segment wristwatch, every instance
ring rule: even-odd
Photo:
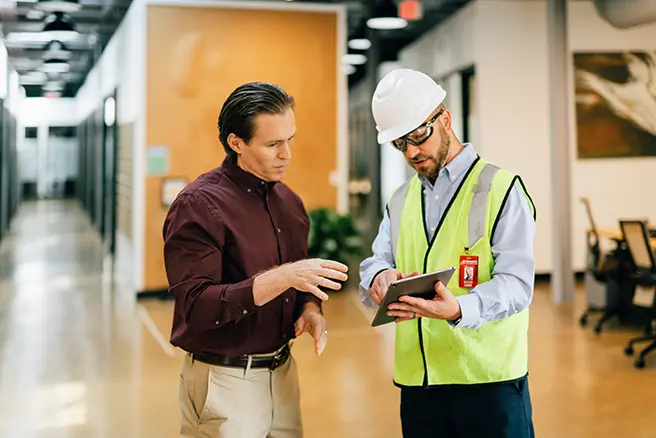
[[[452,324],[455,326],[456,326],[460,323],[462,319],[462,314],[461,316],[454,320],[451,320]]]

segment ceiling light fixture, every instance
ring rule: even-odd
[[[343,64],[354,65],[361,65],[366,63],[367,59],[368,58],[364,55],[360,54],[345,54],[342,58],[342,62]]]
[[[42,86],[42,90],[47,91],[62,91],[66,85],[62,82],[48,82]]]
[[[78,0],[38,0],[34,7],[40,10],[50,12],[58,12],[71,13],[79,11],[82,7]]]
[[[67,73],[70,69],[70,64],[64,60],[54,58],[46,60],[41,68],[41,70],[47,73]]]
[[[365,38],[354,38],[356,39],[351,39],[347,44],[350,49],[357,50],[368,50],[371,46],[371,41]]]
[[[53,40],[68,40],[78,35],[78,33],[75,29],[73,20],[68,16],[61,12],[56,12],[49,16],[45,21],[43,32],[48,34]]]
[[[366,21],[367,27],[378,30],[395,30],[405,28],[408,23],[404,18],[399,17],[397,8],[393,0],[385,0],[383,4],[377,7],[374,16]]]
[[[343,66],[342,64],[342,72],[347,75],[350,75],[355,73],[356,71],[356,67],[353,65],[348,64],[344,64]]]

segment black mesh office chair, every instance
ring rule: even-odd
[[[651,334],[652,322],[656,317],[656,258],[654,254],[654,250],[650,244],[650,234],[646,222],[640,221],[620,221],[623,237],[631,257],[634,270],[634,274],[630,277],[636,286],[651,288],[655,290],[653,302],[649,308],[650,313],[645,331]],[[643,336],[630,339],[625,349],[626,355],[633,355],[634,351],[634,344],[640,342],[651,342],[648,346],[641,351],[638,357],[635,361],[635,368],[644,368],[646,355],[652,351],[656,350],[656,335],[648,334],[647,336]]]
[[[582,327],[587,325],[589,316],[594,313],[602,313],[601,317],[597,320],[594,329],[595,333],[601,333],[604,323],[616,316],[622,316],[622,304],[620,275],[622,267],[621,263],[623,250],[621,241],[615,241],[616,248],[608,253],[602,253],[599,233],[592,212],[590,203],[587,197],[581,197],[581,201],[586,209],[590,227],[586,234],[587,240],[587,257],[586,270],[591,279],[586,281],[594,281],[603,287],[605,295],[603,304],[593,303],[588,295],[588,304],[579,321]]]

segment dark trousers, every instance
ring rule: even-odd
[[[401,392],[401,417],[403,438],[419,437],[424,438],[434,437],[461,438],[535,438],[532,417],[532,409],[527,376],[514,381],[499,383],[471,385],[449,385],[432,387],[427,389],[419,387],[402,387]]]

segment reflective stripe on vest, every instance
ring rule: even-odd
[[[500,168],[490,163],[486,163],[480,174],[477,183],[472,190],[474,194],[469,217],[469,238],[468,240],[470,248],[485,235],[485,220],[487,196],[491,188],[493,178],[500,169]],[[410,183],[413,179],[410,179],[397,189],[391,198],[389,204],[390,230],[392,254],[396,255],[396,251],[400,229],[401,216]]]

